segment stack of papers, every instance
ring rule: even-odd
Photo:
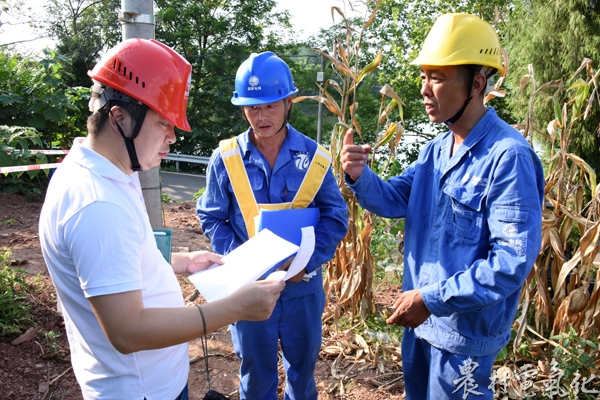
[[[315,242],[314,230],[312,226],[301,228],[301,235],[300,246],[290,242],[275,234],[268,229],[263,229],[252,238],[222,258],[223,265],[214,264],[209,269],[192,274],[188,277],[207,301],[211,302],[227,297],[243,286],[256,280],[273,267],[296,253],[294,260],[287,271],[277,271],[266,278],[270,280],[286,280],[296,275],[305,268],[314,250]]]

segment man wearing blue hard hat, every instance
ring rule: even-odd
[[[207,170],[206,192],[198,201],[197,210],[204,233],[209,237],[214,251],[221,254],[228,254],[255,234],[254,219],[261,209],[318,208],[320,215],[315,231],[315,250],[304,271],[289,279],[270,319],[261,324],[243,320],[231,326],[233,344],[241,363],[240,399],[277,399],[278,373],[278,345],[281,344],[286,375],[285,399],[317,399],[318,394],[314,378],[314,370],[321,343],[321,318],[325,302],[322,280],[321,265],[331,259],[338,244],[347,232],[347,207],[330,168],[331,156],[328,151],[311,139],[297,131],[289,123],[293,96],[297,91],[289,68],[285,62],[271,52],[250,55],[237,70],[232,103],[241,107],[243,117],[250,126],[246,131],[233,138],[222,141],[211,157]]]

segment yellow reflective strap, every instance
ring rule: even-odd
[[[292,202],[280,203],[265,203],[257,204],[243,161],[236,138],[231,138],[220,142],[219,146],[221,155],[244,220],[249,238],[256,234],[255,219],[259,214],[259,209],[276,210],[295,208],[306,208],[313,200],[316,195],[331,164],[331,154],[319,144],[308,170],[298,191]]]
[[[289,209],[291,208],[291,204],[290,202],[287,202],[283,203],[264,203],[258,204],[258,207],[261,211],[262,209],[269,210],[280,210]]]
[[[331,164],[331,154],[325,148],[320,145],[318,145],[310,166],[297,193],[292,202],[292,208],[304,208],[308,207],[316,195]]]
[[[247,174],[236,138],[235,137],[230,139],[222,140],[219,145],[221,155],[231,183],[235,197],[240,207],[244,220],[249,238],[253,238],[255,231],[254,218],[258,215],[259,211]]]

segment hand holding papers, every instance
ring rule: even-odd
[[[266,229],[262,231],[233,251],[222,258],[224,264],[220,266],[215,264],[206,270],[198,272],[188,277],[208,302],[215,301],[228,296],[243,286],[254,281],[279,262],[298,252],[284,278],[284,280],[296,274],[305,267],[314,249],[314,231],[312,227],[308,227],[306,233],[302,230],[303,238],[300,247],[283,239]]]
[[[296,275],[305,268],[314,250],[315,242],[314,230],[312,226],[301,228],[301,244],[296,256],[287,270],[288,271],[283,271],[277,270],[268,275],[266,279],[269,280],[288,280]]]
[[[255,225],[258,232],[264,229],[268,229],[280,237],[294,244],[300,246],[303,239],[302,227],[317,227],[321,211],[317,208],[297,208],[295,209],[290,209],[272,210],[262,209],[257,217]],[[265,272],[260,278],[265,278],[275,271],[281,264],[277,264],[272,269]],[[305,267],[312,254],[312,250],[302,268],[294,268],[297,274]],[[314,245],[310,247],[314,250]],[[286,279],[290,279],[289,275]]]

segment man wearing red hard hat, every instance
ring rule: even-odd
[[[284,284],[272,282],[253,283],[222,300],[196,307],[185,307],[176,274],[188,275],[221,261],[219,256],[209,252],[174,253],[170,265],[166,262],[156,244],[145,208],[137,172],[158,166],[176,139],[174,128],[190,131],[186,110],[190,87],[191,65],[175,51],[155,40],[130,39],[112,48],[89,73],[94,85],[90,106],[92,113],[88,119],[88,137],[76,139],[71,150],[56,172],[48,189],[39,224],[42,251],[59,298],[62,304],[74,371],[85,399],[187,399],[187,384],[189,367],[187,342],[210,331],[238,320],[263,320],[269,317]]]

